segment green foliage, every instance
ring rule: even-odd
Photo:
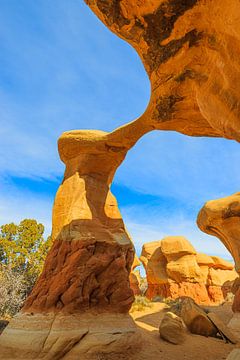
[[[51,236],[44,240],[43,235],[44,231],[44,227],[41,223],[37,223],[37,221],[32,219],[26,219],[21,221],[19,225],[13,223],[2,225],[0,228],[0,264],[5,268],[10,269],[12,271],[23,275],[29,290],[31,289],[42,269],[46,255],[52,243]]]

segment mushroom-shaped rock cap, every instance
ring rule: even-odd
[[[161,241],[152,241],[154,242],[149,242],[144,244],[142,247],[141,257],[142,256],[143,256],[148,259],[157,251],[157,249],[161,247]]]
[[[170,236],[162,239],[161,244],[161,248],[163,253],[166,257],[168,261],[186,255],[196,254],[196,251],[189,241],[184,237],[182,236]]]
[[[197,223],[201,230],[205,231],[207,227],[211,225],[215,220],[217,221],[226,219],[232,217],[236,216],[240,216],[240,192],[234,194],[227,197],[209,201],[205,203],[203,207],[200,211],[198,216]]]
[[[240,272],[240,193],[236,193],[232,195],[224,198],[208,201],[199,212],[197,220],[198,227],[203,231],[211,235],[216,236],[221,240],[234,258],[237,272]]]
[[[64,132],[60,137],[58,141],[58,148],[60,157],[63,162],[65,162],[70,159],[84,152],[89,153],[89,152],[96,153],[101,152],[101,149],[104,150],[106,141],[107,141],[107,137],[108,133],[103,131],[97,130],[71,130],[73,131]]]

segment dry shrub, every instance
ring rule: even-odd
[[[21,308],[26,297],[26,291],[27,287],[24,280],[24,276],[13,270],[6,267],[1,267],[0,274],[0,317],[7,319],[11,317],[17,313]]]
[[[133,304],[132,305],[130,312],[141,311],[145,310],[146,308],[150,308],[152,307],[152,303],[144,296],[138,295],[136,297],[135,295],[135,300]]]

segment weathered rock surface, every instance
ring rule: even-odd
[[[134,259],[131,270],[130,276],[129,278],[130,282],[130,286],[135,296],[136,295],[140,295],[141,293],[140,287],[140,283],[141,279],[140,272],[139,270],[135,270],[137,267],[141,265],[141,263],[136,254],[135,253]]]
[[[216,327],[218,329],[218,333],[222,336],[223,340],[224,338],[227,342],[231,342],[232,344],[236,344],[238,341],[236,337],[235,337],[233,333],[224,323],[214,312],[208,312],[207,317],[208,315],[208,317]]]
[[[161,322],[159,329],[160,334],[161,338],[162,338],[167,341],[174,344],[182,344],[186,339],[186,327],[182,319],[175,314],[171,312],[167,312],[164,316]]]
[[[218,330],[208,317],[206,313],[190,298],[186,298],[182,301],[181,306],[181,317],[189,330],[191,333],[206,336],[216,336]]]
[[[236,312],[230,320],[228,324],[228,328],[233,332],[235,336],[238,340],[240,343],[240,312]]]
[[[110,187],[114,173],[125,157],[128,150],[140,136],[141,131],[136,132],[129,140],[129,126],[136,126],[130,124],[110,134],[98,131],[73,131],[65,133],[59,138],[59,154],[66,167],[63,181],[57,192],[53,209],[53,224],[52,229],[53,245],[46,259],[43,271],[31,293],[24,305],[21,315],[21,323],[16,320],[12,320],[0,340],[0,347],[6,358],[10,358],[26,345],[28,356],[34,358],[35,347],[33,342],[26,335],[31,327],[29,313],[38,316],[47,314],[50,318],[59,314],[57,318],[73,315],[79,317],[85,314],[107,314],[104,319],[111,319],[114,315],[127,314],[134,299],[133,292],[130,286],[129,276],[131,271],[134,258],[134,247],[126,230],[117,205],[117,201],[110,191]],[[53,330],[44,320],[40,329],[51,338]],[[67,337],[70,344],[75,342],[74,337],[69,330]],[[60,355],[51,358],[61,359],[63,355],[60,350],[56,350]],[[75,351],[71,358],[76,359],[80,356]],[[9,341],[12,333],[16,334],[14,341]],[[118,333],[116,321],[113,332]],[[61,336],[57,343],[56,347],[63,341]],[[80,327],[79,335],[83,329],[77,322]],[[14,324],[17,322],[17,331]],[[107,332],[111,334],[110,327]],[[105,341],[102,334],[103,345]]]
[[[240,9],[238,0],[232,0],[230,4],[224,0],[188,0],[184,1],[172,0],[163,0],[148,1],[138,0],[84,0],[109,29],[133,46],[138,53],[145,67],[151,82],[151,99],[145,114],[147,113],[146,122],[151,123],[154,129],[167,130],[174,130],[191,136],[214,136],[240,140],[239,108],[240,104],[240,48],[239,44],[240,34],[239,21]],[[225,19],[231,19],[227,23]]]
[[[237,272],[240,272],[240,204],[240,193],[237,193],[230,196],[223,198],[215,200],[208,201],[203,207],[200,211],[198,216],[197,223],[200,229],[205,232],[211,235],[219,237],[234,258]],[[223,266],[224,269],[224,263]]]
[[[211,235],[216,236],[220,239],[232,255],[234,259],[235,263],[236,270],[240,275],[240,193],[237,193],[230,196],[223,198],[215,200],[208,201],[203,207],[200,211],[198,216],[197,223],[200,229],[205,232]],[[240,311],[240,291],[236,289],[233,307],[233,311]],[[219,277],[219,274],[213,271],[212,275],[215,279]],[[220,267],[227,269],[227,268],[223,262]]]
[[[78,359],[82,351],[82,345],[88,338],[89,325],[90,319],[79,322],[77,336],[74,330],[74,325],[66,325],[63,336],[55,336],[53,327],[49,325],[49,319],[56,318],[52,325],[57,324],[57,320],[63,317],[99,314],[103,316],[117,316],[121,313],[126,315],[133,301],[133,293],[130,287],[129,277],[134,256],[134,250],[118,209],[116,200],[109,189],[115,172],[124,159],[128,151],[144,134],[155,129],[176,131],[193,136],[214,136],[240,140],[239,110],[240,106],[240,48],[239,44],[240,34],[239,21],[240,9],[238,0],[232,0],[230,4],[224,0],[148,1],[136,0],[85,0],[98,17],[116,34],[127,41],[138,51],[150,78],[152,91],[149,105],[145,113],[138,119],[110,133],[99,131],[71,131],[63,134],[59,140],[59,152],[66,168],[63,182],[56,195],[53,211],[53,224],[52,233],[54,244],[48,255],[43,272],[26,303],[21,314],[21,320],[12,320],[0,339],[0,348],[6,359],[19,359],[19,354],[25,354],[25,359],[37,359],[36,348],[48,348],[42,359]],[[194,258],[195,254],[181,255],[188,257],[180,261],[181,272],[170,264],[165,270],[167,279],[171,273],[177,280],[181,277],[194,287],[196,283],[188,281],[198,274],[200,268]],[[106,344],[105,337],[113,331],[103,327],[103,336],[99,335],[91,337],[91,350],[99,352]],[[29,321],[29,313],[42,317],[40,330],[36,332]],[[114,334],[121,337],[123,331],[114,329]],[[58,349],[71,347],[67,354]],[[188,269],[186,263],[191,261],[192,266]],[[156,277],[156,270],[152,269],[152,276]],[[82,344],[71,349],[72,344],[78,344]],[[132,341],[135,350],[139,347]],[[132,340],[127,335],[127,341]],[[165,256],[160,252],[158,256]]]
[[[160,241],[149,243],[143,245],[142,253],[140,258],[146,270],[148,285],[147,296],[151,299],[158,295],[164,298],[170,298],[175,299],[182,296],[190,296],[199,304],[221,303],[231,290],[232,283],[238,276],[234,269],[234,265],[218,257],[213,257],[197,252],[186,238],[178,236],[164,238]]]
[[[87,314],[66,314],[60,313],[36,314],[32,315],[23,313],[18,315],[11,321],[11,325],[6,328],[1,336],[0,358],[3,360],[17,359],[30,360],[55,360],[62,359],[71,360],[75,359],[88,360],[99,360],[99,354],[120,354],[124,351],[130,356],[134,347],[140,347],[139,336],[136,331],[135,325],[131,317],[127,314],[103,314],[99,315]],[[21,348],[18,347],[21,343]]]
[[[228,356],[226,360],[239,360],[240,358],[240,349],[234,349]]]

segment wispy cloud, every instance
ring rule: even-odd
[[[151,241],[160,240],[167,236],[185,236],[193,245],[198,252],[203,252],[212,255],[217,255],[229,260],[232,259],[231,255],[218,238],[202,233],[198,228],[195,222],[195,218],[189,216],[188,218],[184,212],[180,213],[162,215],[160,210],[157,217],[155,213],[156,209],[150,208],[147,209],[142,206],[140,207],[122,208],[123,217],[128,230],[132,238],[138,255],[140,255],[143,244]]]

